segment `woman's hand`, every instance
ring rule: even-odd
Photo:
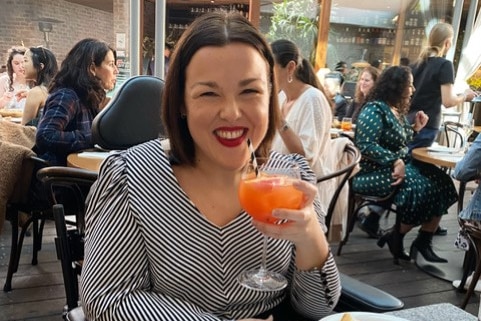
[[[314,209],[313,202],[317,194],[317,190],[316,186],[304,181],[299,180],[294,183],[296,188],[300,190],[304,193],[304,202],[301,209],[297,210],[287,209],[276,209],[271,213],[274,217],[280,220],[287,220],[287,222],[283,224],[274,224],[264,223],[257,221],[253,221],[256,228],[263,233],[270,237],[289,240],[298,245],[306,241],[306,233],[312,233],[312,228],[319,225],[316,213]]]
[[[465,90],[463,94],[464,98],[464,101],[470,102],[471,101],[476,97],[478,96],[478,93],[469,88]]]
[[[17,91],[15,95],[17,101],[19,101],[27,97],[28,91],[30,90],[26,89],[21,89]]]
[[[254,226],[262,233],[272,238],[288,240],[292,242],[296,247],[296,264],[298,269],[307,270],[317,267],[322,267],[328,255],[328,245],[321,224],[319,223],[317,214],[314,208],[313,202],[318,192],[317,187],[309,182],[299,180],[294,183],[294,187],[304,193],[304,202],[300,209],[296,210],[290,209],[275,209],[271,214],[279,220],[287,220],[287,222],[282,224],[270,224],[257,221],[253,221]]]
[[[3,108],[8,107],[7,106],[13,97],[13,93],[14,92],[6,91],[3,95],[0,100],[0,108],[3,109]]]
[[[421,130],[421,129],[425,127],[429,119],[429,116],[422,111],[418,111],[415,116],[413,127],[413,130],[417,132]]]
[[[396,160],[393,166],[393,169],[392,176],[395,181],[390,185],[394,186],[398,185],[402,183],[405,177],[405,165],[403,161],[404,160],[399,159],[397,160]]]

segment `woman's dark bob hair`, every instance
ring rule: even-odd
[[[194,54],[200,49],[207,46],[221,47],[233,43],[243,43],[253,47],[264,57],[269,67],[269,79],[271,87],[269,106],[269,122],[266,135],[256,151],[259,156],[268,156],[280,117],[277,99],[277,90],[274,79],[274,60],[268,43],[255,27],[245,18],[239,14],[222,12],[205,13],[193,22],[183,34],[175,48],[166,79],[166,85],[163,93],[162,108],[162,120],[170,140],[171,156],[180,164],[195,165],[195,150],[194,143],[187,126],[187,121],[184,116],[186,107],[184,99],[186,75],[186,70]]]

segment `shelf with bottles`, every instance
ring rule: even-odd
[[[395,33],[393,29],[381,28],[366,27],[351,25],[331,25],[331,34],[334,38],[331,43],[340,44],[347,44],[354,45],[352,44],[371,45],[394,45],[395,37]]]
[[[182,3],[174,3],[167,6],[167,14],[166,29],[169,36],[168,39],[177,40],[185,29],[189,26],[192,21],[203,14],[210,12],[220,11],[233,12],[238,12],[249,20],[249,4],[245,3],[229,3],[225,2],[221,3],[192,3],[193,1],[188,4]]]

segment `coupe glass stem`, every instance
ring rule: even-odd
[[[263,235],[263,244],[262,255],[261,266],[259,272],[259,274],[265,274],[266,268],[266,262],[267,244],[267,236],[265,235]]]

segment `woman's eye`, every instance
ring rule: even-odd
[[[208,96],[206,97],[216,96],[215,92],[204,92],[200,94],[200,96],[204,97]]]
[[[259,93],[259,90],[252,88],[247,88],[249,89],[245,89],[241,92],[248,94],[253,93]]]

